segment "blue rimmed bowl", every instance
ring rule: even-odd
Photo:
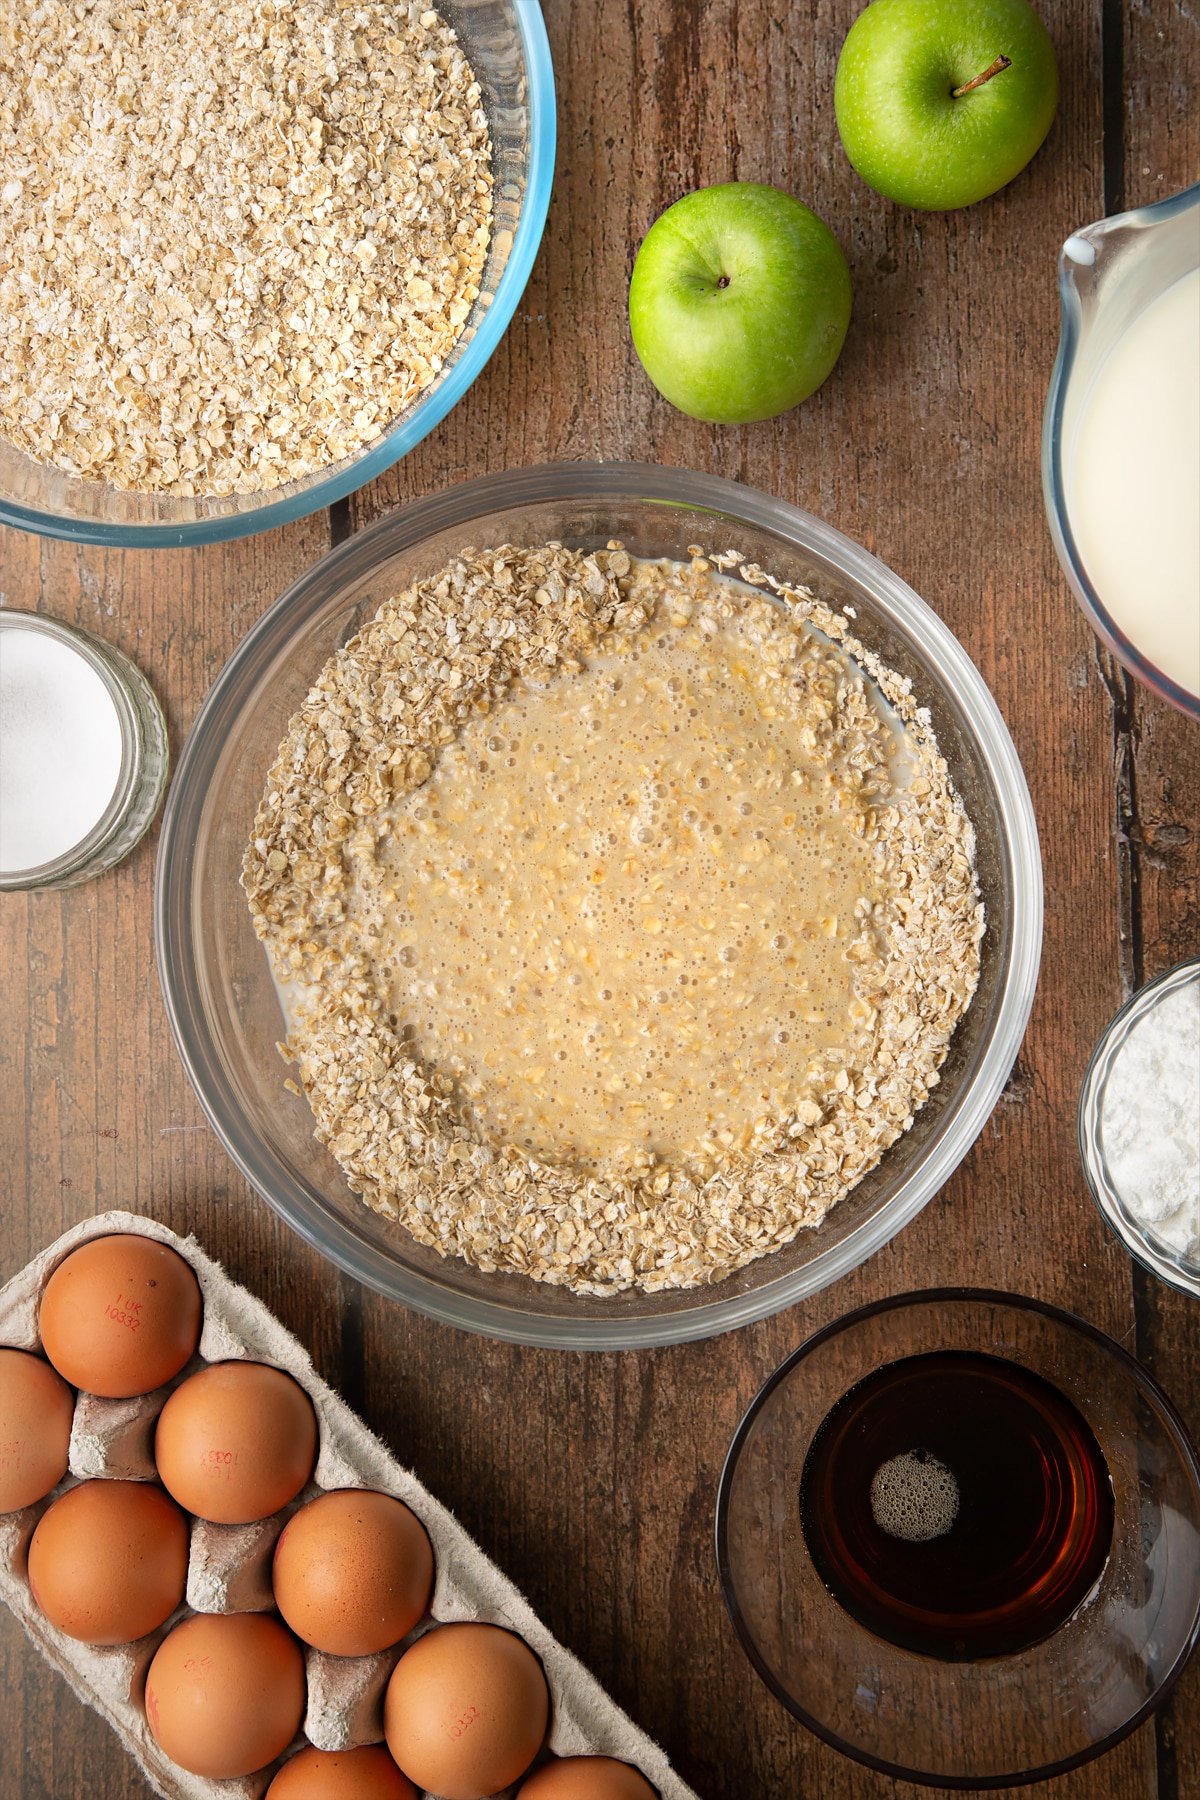
[[[553,67],[539,0],[439,0],[439,8],[456,30],[481,84],[493,142],[495,187],[492,239],[480,292],[461,333],[437,378],[376,440],[354,456],[271,491],[219,497],[180,497],[123,490],[74,476],[37,461],[0,436],[0,523],[71,541],[121,546],[183,545],[229,540],[288,523],[330,505],[385,472],[421,441],[465,394],[499,343],[526,286],[543,231],[552,185],[556,133]]]
[[[1062,333],[1044,412],[1042,447],[1043,498],[1057,555],[1073,593],[1095,633],[1131,674],[1155,694],[1189,716],[1200,719],[1200,698],[1155,664],[1116,622],[1091,578],[1075,533],[1070,510],[1070,463],[1087,399],[1107,358],[1138,317],[1180,279],[1195,269],[1200,258],[1200,182],[1174,195],[1073,231],[1060,252],[1058,270]]]

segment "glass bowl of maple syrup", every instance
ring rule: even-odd
[[[1103,1753],[1140,1724],[1165,1700],[1200,1638],[1200,1460],[1172,1403],[1132,1358],[1088,1323],[1043,1303],[1000,1293],[952,1289],[900,1296],[850,1314],[810,1338],[769,1378],[738,1428],[723,1471],[717,1507],[717,1556],[725,1601],[737,1633],[760,1676],[796,1717],[837,1749],[893,1777],[962,1790],[1013,1786],[1057,1775]]]

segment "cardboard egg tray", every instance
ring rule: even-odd
[[[620,1710],[583,1666],[551,1635],[516,1589],[450,1514],[395,1458],[316,1372],[306,1351],[258,1299],[232,1281],[195,1243],[146,1218],[114,1210],[67,1231],[0,1290],[0,1345],[38,1350],[37,1312],[46,1280],[71,1249],[92,1237],[136,1232],[175,1248],[191,1264],[203,1293],[204,1315],[198,1355],[173,1383],[132,1400],[105,1400],[81,1392],[77,1395],[67,1478],[45,1501],[0,1518],[0,1593],[44,1655],[79,1695],[111,1724],[157,1793],[169,1800],[259,1800],[280,1764],[237,1780],[216,1781],[186,1773],[166,1758],[150,1734],[142,1708],[146,1670],[161,1640],[189,1612],[265,1611],[272,1608],[271,1565],[275,1542],[290,1513],[323,1490],[357,1486],[378,1489],[402,1499],[421,1520],[432,1542],[437,1570],[430,1616],[398,1647],[372,1657],[338,1658],[306,1648],[307,1711],[297,1749],[306,1741],[330,1751],[383,1741],[383,1694],[397,1658],[413,1639],[437,1623],[475,1619],[509,1627],[521,1636],[541,1659],[552,1695],[548,1749],[557,1754],[603,1753],[639,1767],[665,1800],[697,1800],[655,1744]],[[50,1624],[33,1601],[25,1574],[27,1548],[38,1519],[57,1495],[79,1480],[94,1478],[154,1479],[153,1442],[156,1419],[171,1390],[204,1363],[235,1359],[265,1361],[291,1373],[311,1397],[319,1422],[319,1449],[313,1480],[292,1505],[266,1521],[239,1527],[192,1521],[186,1603],[160,1630],[128,1646],[96,1648],[73,1641]]]

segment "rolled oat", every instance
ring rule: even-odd
[[[0,433],[41,462],[121,488],[210,497],[275,488],[352,455],[377,438],[437,375],[477,298],[489,240],[492,190],[491,146],[480,86],[453,31],[435,10],[414,0],[194,0],[146,5],[134,0],[39,0],[0,8]]]

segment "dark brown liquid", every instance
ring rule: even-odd
[[[825,1418],[805,1460],[800,1495],[802,1527],[815,1568],[833,1597],[869,1631],[897,1645],[945,1660],[969,1660],[1014,1653],[1049,1636],[1067,1620],[1095,1586],[1107,1558],[1113,1531],[1113,1495],[1108,1470],[1094,1433],[1074,1405],[1053,1385],[1009,1360],[984,1354],[946,1351],[911,1357],[886,1366],[852,1388]]]

